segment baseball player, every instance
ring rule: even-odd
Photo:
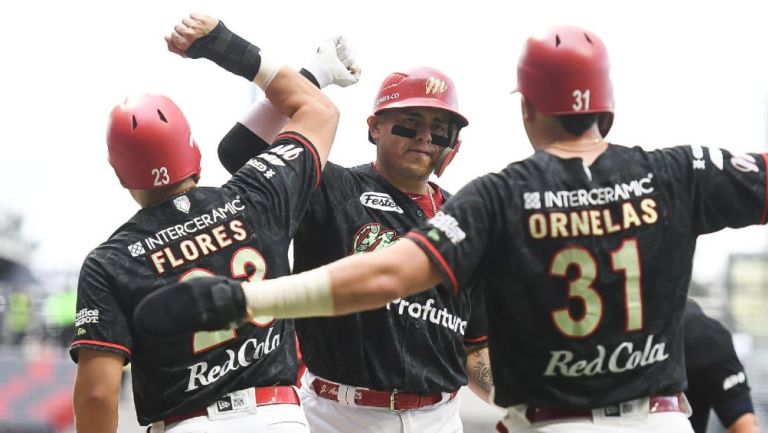
[[[728,433],[755,433],[759,431],[745,371],[735,351],[731,334],[721,323],[707,316],[696,302],[689,298],[685,306],[683,315],[685,359],[688,387],[686,393],[693,412],[689,419],[696,433],[706,433],[710,411],[710,407],[714,410],[722,424],[728,429]]]
[[[200,152],[182,112],[169,98],[157,95],[141,95],[127,98],[111,111],[107,137],[109,160],[122,184],[142,208],[85,259],[79,279],[76,332],[70,354],[78,364],[74,396],[77,432],[82,433],[116,432],[121,368],[131,361],[135,403],[139,424],[151,424],[151,432],[309,432],[295,386],[297,367],[293,322],[265,316],[254,319],[234,329],[214,332],[197,332],[171,338],[154,338],[137,332],[132,317],[134,307],[145,296],[164,284],[218,274],[254,281],[289,274],[288,247],[312,191],[318,184],[338,123],[338,111],[331,101],[299,74],[279,64],[213,18],[194,13],[177,25],[167,40],[170,51],[190,57],[211,56],[230,71],[253,81],[265,91],[277,110],[290,119],[270,150],[247,163],[220,188],[198,187]],[[335,74],[345,70],[347,79],[356,79],[340,62]],[[219,37],[227,43],[211,43]]]
[[[651,151],[609,143],[605,139],[613,119],[614,105],[607,50],[598,35],[578,27],[562,26],[528,39],[518,64],[518,80],[523,124],[536,154],[473,181],[448,201],[437,215],[390,248],[370,254],[352,256],[318,269],[262,283],[243,283],[219,277],[173,285],[155,293],[134,316],[147,331],[175,333],[221,325],[235,319],[266,314],[287,317],[338,315],[381,305],[442,282],[458,294],[474,281],[481,281],[486,301],[495,404],[509,409],[498,431],[545,432],[693,432],[687,417],[690,409],[682,393],[685,385],[682,321],[697,236],[726,228],[766,223],[766,154],[735,154],[723,149],[688,145]],[[208,316],[148,318],[169,311],[170,298]],[[200,297],[214,293],[228,308],[235,304],[239,317]]]
[[[491,386],[483,306],[477,291],[467,290],[458,297],[437,286],[425,292],[390,302],[385,307],[341,317],[298,320],[296,324],[303,359],[308,369],[302,378],[301,399],[313,433],[334,432],[462,432],[457,390],[466,383],[486,402]],[[294,239],[294,272],[307,270],[346,256],[387,248],[416,225],[437,212],[449,194],[428,179],[432,173],[442,174],[459,148],[459,132],[468,122],[458,111],[457,94],[452,79],[434,68],[419,67],[391,74],[384,79],[376,96],[372,114],[368,117],[369,141],[376,145],[376,161],[350,169],[328,162],[319,188],[312,195],[309,208]],[[264,148],[282,124],[267,101],[258,101],[244,118],[232,128],[219,146],[220,160],[231,172]]]

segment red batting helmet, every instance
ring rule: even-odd
[[[429,67],[420,66],[403,73],[395,72],[386,77],[382,83],[376,97],[373,108],[374,115],[388,109],[409,108],[435,108],[445,110],[449,112],[456,126],[454,136],[451,141],[451,145],[442,152],[435,165],[435,172],[439,177],[456,154],[460,145],[460,140],[458,136],[460,129],[468,125],[468,121],[458,110],[458,98],[454,83],[449,77],[440,71]],[[368,140],[373,143],[373,139],[369,132]]]
[[[598,121],[601,134],[605,136],[610,129],[613,119],[614,103],[612,85],[609,72],[610,66],[607,51],[601,39],[588,30],[572,26],[560,26],[550,29],[545,35],[528,38],[518,64],[518,82],[517,89],[541,113],[552,115],[562,115],[592,113],[605,113]]]
[[[111,111],[107,132],[108,158],[122,185],[129,189],[152,189],[177,183],[191,176],[199,176],[201,155],[198,147],[191,135],[189,124],[178,106],[170,99],[161,95],[143,94],[127,98]]]

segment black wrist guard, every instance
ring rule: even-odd
[[[189,334],[199,331],[210,331],[230,328],[246,320],[247,308],[241,282],[217,276],[215,277],[200,277],[169,285],[154,291],[139,302],[134,312],[134,326],[140,332],[146,335],[157,337],[169,337]]]
[[[228,29],[220,20],[217,25],[211,32],[193,42],[190,47],[184,53],[191,58],[207,58],[229,72],[243,77],[252,82],[259,70],[261,62],[260,49]]]

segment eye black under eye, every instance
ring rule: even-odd
[[[443,147],[447,147],[450,146],[450,141],[449,137],[432,133],[431,134],[431,140],[433,144]]]

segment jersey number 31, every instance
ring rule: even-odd
[[[583,305],[583,315],[579,318],[574,318],[568,306],[551,311],[552,319],[557,329],[563,334],[572,338],[583,338],[592,334],[602,320],[603,312],[603,303],[602,296],[593,286],[598,275],[597,262],[592,254],[582,246],[570,246],[556,253],[550,265],[549,274],[555,277],[566,278],[569,267],[576,266],[578,270],[578,276],[568,282],[568,299],[578,299]],[[624,301],[626,313],[625,328],[627,332],[642,330],[643,325],[643,307],[641,277],[641,269],[637,241],[636,239],[625,239],[620,246],[611,252],[612,272],[621,272],[624,276]]]

